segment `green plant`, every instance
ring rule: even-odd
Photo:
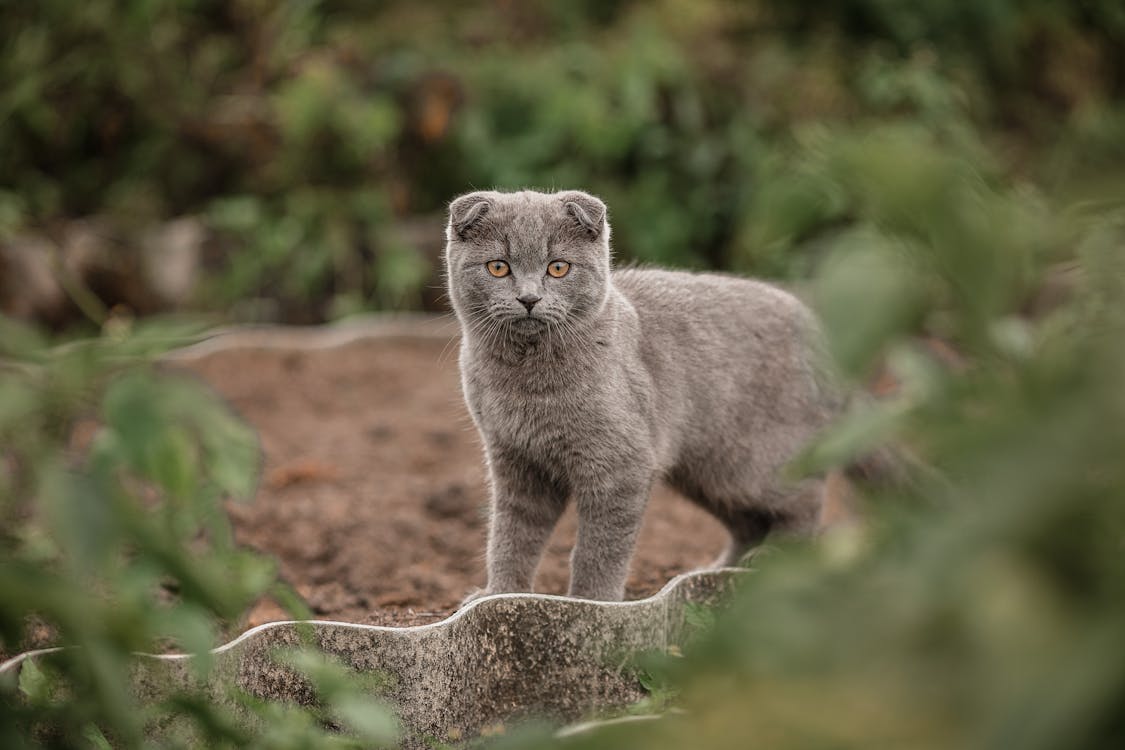
[[[53,230],[60,222],[94,213],[134,228],[185,214],[201,214],[218,239],[196,304],[237,317],[262,314],[293,322],[319,321],[365,308],[421,307],[439,239],[407,245],[398,225],[405,219],[441,214],[448,199],[473,188],[578,187],[601,194],[610,204],[620,259],[803,279],[816,264],[817,248],[785,239],[811,224],[830,223],[841,206],[806,164],[793,169],[800,142],[823,128],[893,124],[919,126],[988,166],[981,171],[1079,190],[1096,180],[1105,191],[1121,188],[1116,170],[1106,170],[1098,153],[1117,153],[1125,18],[1113,0],[1063,4],[1037,0],[913,3],[894,0],[849,0],[837,3],[701,0],[695,2],[521,3],[301,3],[94,0],[76,14],[69,3],[52,0],[0,8],[5,43],[0,48],[0,236]]]
[[[862,133],[826,133],[815,153],[845,206],[835,232],[818,239],[821,260],[811,286],[842,373],[862,382],[884,360],[899,383],[896,392],[879,403],[860,403],[810,450],[797,470],[832,468],[889,440],[904,441],[935,470],[909,486],[865,492],[863,523],[838,529],[811,543],[786,545],[745,578],[734,604],[683,657],[665,661],[661,694],[674,690],[683,711],[651,724],[612,726],[560,744],[533,733],[511,740],[514,746],[639,747],[844,747],[1107,748],[1124,742],[1125,660],[1119,641],[1125,629],[1125,569],[1118,563],[1125,539],[1125,256],[1125,206],[1108,200],[1081,210],[1058,210],[1038,195],[990,180],[955,151],[916,131]],[[1057,285],[1065,269],[1066,294],[1037,302],[1044,284]],[[961,356],[941,358],[921,342],[937,337]]]
[[[395,729],[389,717],[343,669],[310,652],[290,657],[291,666],[306,674],[324,706],[322,719],[305,709],[267,704],[235,691],[230,700],[243,709],[242,718],[190,687],[172,688],[158,705],[139,706],[130,684],[130,666],[136,652],[155,652],[171,647],[194,654],[193,674],[204,686],[210,667],[209,651],[260,595],[269,591],[285,602],[297,602],[278,582],[271,562],[235,546],[222,503],[225,498],[248,499],[254,492],[259,458],[255,434],[197,381],[155,369],[152,356],[191,337],[191,329],[159,323],[110,330],[98,337],[53,345],[33,331],[0,316],[0,648],[10,654],[25,644],[32,627],[51,645],[64,647],[23,667],[19,684],[0,684],[0,745],[31,748],[41,741],[59,747],[146,746],[149,731],[179,716],[178,725],[161,743],[233,747],[285,748],[385,744],[394,740]],[[353,736],[325,730],[325,726],[349,730]]]

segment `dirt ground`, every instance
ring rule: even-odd
[[[276,559],[282,576],[303,597],[317,617],[357,623],[405,625],[435,621],[451,613],[468,591],[483,585],[487,492],[479,439],[462,401],[457,370],[457,342],[449,338],[389,336],[319,350],[242,349],[218,351],[192,362],[176,364],[196,372],[259,432],[265,458],[260,489],[252,503],[229,505],[238,541]],[[725,531],[712,518],[662,487],[653,494],[632,566],[626,596],[634,599],[654,593],[674,575],[704,566],[717,557],[726,541]],[[577,526],[570,510],[553,537],[538,574],[536,591],[564,594],[567,583],[567,559]],[[251,613],[248,626],[287,617],[276,605],[264,601]]]
[[[238,542],[276,560],[282,578],[296,590],[317,618],[357,623],[401,626],[431,623],[452,614],[465,594],[485,584],[484,551],[487,522],[487,489],[480,442],[461,398],[453,321],[433,326],[407,324],[376,337],[344,336],[340,346],[307,346],[326,337],[315,329],[284,329],[266,335],[250,334],[246,344],[174,360],[168,367],[198,374],[258,431],[264,459],[258,491],[251,502],[227,504]],[[665,487],[657,487],[648,509],[627,583],[627,598],[640,598],[656,592],[675,575],[710,564],[726,544],[726,533],[715,520]],[[549,544],[534,589],[546,593],[566,592],[569,554],[577,524],[572,510],[566,513]],[[830,524],[853,518],[847,485],[837,478],[830,485],[824,520]],[[262,599],[230,633],[271,621],[292,617],[270,599]],[[51,645],[55,639],[49,627],[34,623],[23,650]]]

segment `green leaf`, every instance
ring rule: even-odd
[[[0,435],[9,430],[18,429],[23,422],[35,416],[40,403],[37,389],[22,377],[8,374],[0,375]]]
[[[110,384],[103,399],[103,406],[107,427],[113,431],[123,456],[134,469],[145,475],[149,474],[151,448],[160,438],[165,426],[161,407],[162,403],[158,387],[148,373],[132,372],[118,378]]]
[[[818,277],[814,291],[814,304],[825,332],[825,338],[834,357],[846,374],[858,379],[867,376],[892,339],[913,327],[928,302],[925,283],[910,255],[910,248],[868,228],[847,232],[835,241]]]
[[[354,731],[364,742],[382,746],[391,746],[397,743],[400,733],[399,723],[391,711],[373,699],[359,694],[349,693],[331,701],[330,708],[332,715],[348,728]]]
[[[246,501],[253,498],[257,483],[261,457],[257,436],[252,429],[229,413],[216,409],[216,413],[201,426],[207,474],[220,490],[236,500]]]
[[[35,659],[31,658],[25,660],[20,664],[19,673],[19,689],[33,705],[46,705],[49,701],[52,690],[52,681],[45,670],[40,668]]]
[[[210,651],[214,647],[216,639],[216,629],[213,617],[203,608],[186,601],[161,614],[160,618],[162,631],[175,638],[179,646],[187,653],[193,654],[190,665],[197,678],[204,679],[209,672],[213,662],[213,656]]]
[[[197,445],[188,431],[182,427],[175,425],[168,425],[157,440],[149,447],[148,464],[148,472],[153,481],[174,498],[191,498],[196,488],[196,476],[201,470],[197,454]]]
[[[99,485],[76,473],[56,466],[51,466],[44,469],[40,491],[50,528],[61,551],[72,564],[76,573],[81,576],[101,575],[112,562],[121,531],[110,498],[105,495]]]
[[[878,402],[865,402],[853,408],[818,436],[790,466],[788,472],[797,476],[803,476],[840,467],[883,444],[894,434],[910,412],[910,403],[901,399]]]
[[[34,328],[5,315],[0,313],[0,355],[20,359],[40,351],[46,347],[46,341]]]
[[[212,225],[223,230],[238,232],[250,231],[258,227],[263,220],[263,208],[259,199],[254,196],[235,196],[217,200],[212,203],[208,213],[208,217]]]
[[[82,733],[83,737],[91,746],[97,750],[115,750],[100,729],[96,726],[91,724],[86,727]]]

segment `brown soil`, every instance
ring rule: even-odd
[[[435,621],[453,612],[466,593],[483,584],[487,494],[479,439],[460,397],[456,341],[403,336],[362,340],[326,350],[231,349],[183,364],[203,377],[259,432],[264,455],[262,482],[253,503],[229,506],[238,541],[277,559],[282,576],[305,600],[317,617],[359,623],[403,625]],[[654,493],[632,566],[627,592],[629,599],[652,594],[678,573],[702,567],[717,556],[726,541],[725,532],[712,518],[662,487]],[[552,539],[538,574],[536,591],[564,594],[567,581],[567,559],[575,531],[574,512],[568,512]],[[250,614],[249,625],[287,617],[277,606],[265,601]]]
[[[259,488],[253,502],[228,505],[238,541],[276,559],[282,576],[304,600],[317,618],[359,623],[402,626],[434,622],[451,614],[466,594],[484,583],[483,553],[487,523],[487,492],[479,439],[462,401],[457,368],[457,342],[448,338],[405,334],[360,340],[330,348],[230,348],[173,363],[199,375],[257,430],[265,458]],[[666,488],[658,487],[649,506],[628,581],[627,596],[635,599],[655,593],[674,575],[709,564],[726,543],[726,533],[716,521]],[[538,573],[536,591],[564,594],[576,522],[569,510],[552,538]],[[848,486],[837,477],[831,482],[824,522],[833,523],[851,518]],[[243,628],[292,617],[274,602],[264,598],[248,614]],[[53,630],[36,621],[19,651],[53,644]]]

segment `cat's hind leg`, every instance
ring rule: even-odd
[[[726,526],[731,538],[724,550],[709,567],[731,567],[740,565],[751,552],[760,545],[772,529],[774,519],[771,514],[752,508],[713,514]]]
[[[738,566],[769,536],[806,537],[812,536],[818,528],[825,495],[825,481],[818,479],[806,479],[794,486],[771,493],[761,501],[742,507],[712,506],[707,507],[727,528],[731,536],[728,546],[714,563],[713,567]]]

